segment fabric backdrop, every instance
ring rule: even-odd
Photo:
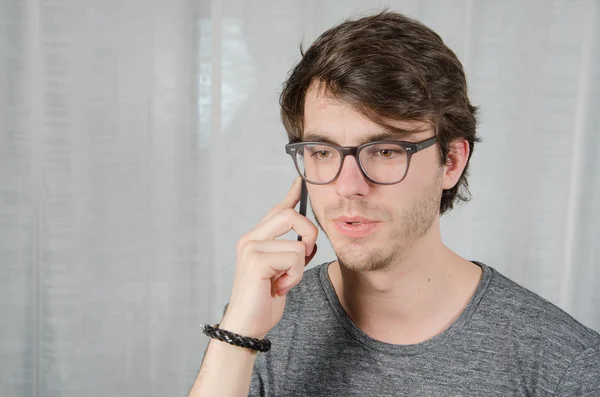
[[[437,31],[460,58],[466,68],[472,101],[481,107],[480,134],[484,141],[475,148],[470,181],[473,199],[441,219],[444,242],[466,258],[482,261],[566,310],[585,325],[600,331],[600,253],[599,249],[600,199],[600,1],[484,1],[462,0],[397,1],[237,0],[2,0],[0,10],[0,396],[186,396],[197,373],[208,338],[200,333],[199,324],[219,321],[231,291],[235,266],[235,244],[287,191],[296,173],[284,149],[286,136],[279,119],[278,95],[288,71],[299,58],[299,44],[309,45],[322,31],[350,16],[381,10],[384,5],[419,19]],[[310,267],[334,258],[332,248],[320,233],[319,252]]]

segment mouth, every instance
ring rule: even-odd
[[[376,221],[364,217],[358,216],[341,216],[336,218],[335,217],[334,221],[339,222],[343,222],[351,224],[363,224],[376,223]]]
[[[365,237],[373,233],[378,226],[379,222],[366,218],[357,216],[351,217],[342,216],[332,220],[335,226],[337,231],[346,236],[353,238],[358,238]]]

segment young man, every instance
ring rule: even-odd
[[[291,142],[287,148],[307,186],[315,218],[334,248],[337,259],[304,272],[304,265],[314,256],[317,227],[293,210],[300,197],[300,177],[286,198],[237,244],[238,259],[232,296],[219,328],[242,336],[270,340],[273,348],[264,354],[215,339],[210,342],[200,374],[190,395],[223,396],[398,396],[402,395],[541,396],[600,396],[600,336],[542,298],[506,278],[489,266],[462,258],[441,243],[439,218],[458,200],[467,200],[467,168],[476,140],[476,109],[470,104],[462,65],[437,34],[418,22],[395,13],[386,12],[337,25],[323,34],[305,53],[285,84],[281,99],[282,118]],[[292,229],[303,237],[302,242],[274,240]]]

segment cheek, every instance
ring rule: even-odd
[[[423,201],[428,201],[437,194],[438,189],[441,196],[441,185],[442,178],[441,168],[430,168],[416,167],[409,172],[405,179],[397,185],[393,186],[390,190],[387,202],[389,206],[388,208],[396,214],[396,218],[401,214]]]
[[[443,169],[440,163],[437,151],[433,150],[427,151],[416,153],[412,158],[406,178],[401,183],[406,183],[415,187],[425,187],[430,186],[433,181],[437,181],[442,173]]]
[[[324,207],[328,205],[328,197],[332,197],[335,192],[328,192],[324,187],[307,184],[309,203],[314,212],[321,217],[321,212]]]
[[[386,201],[386,209],[392,213],[393,219],[399,219],[401,214],[405,212],[407,208],[411,206],[411,203],[416,200],[416,190],[418,187],[413,183],[405,179],[398,186],[394,186],[393,190],[390,190],[389,195]]]

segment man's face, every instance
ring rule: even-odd
[[[389,268],[392,263],[402,260],[417,240],[426,235],[439,215],[439,209],[442,191],[443,168],[440,164],[437,144],[412,155],[407,175],[399,184],[383,185],[372,184],[364,178],[354,157],[346,156],[338,180],[326,185],[307,184],[312,210],[318,224],[330,240],[341,266],[356,271],[369,271]],[[304,121],[304,140],[309,142],[311,133],[324,136],[339,146],[358,146],[370,137],[386,132],[383,128],[344,104],[327,97],[313,85],[306,94]],[[345,223],[334,220],[341,216],[357,216],[367,218],[376,223],[368,228],[367,234],[356,237],[343,231]],[[403,129],[420,129],[424,131],[399,140],[418,142],[434,136],[431,128],[425,129],[420,122],[394,122]]]

